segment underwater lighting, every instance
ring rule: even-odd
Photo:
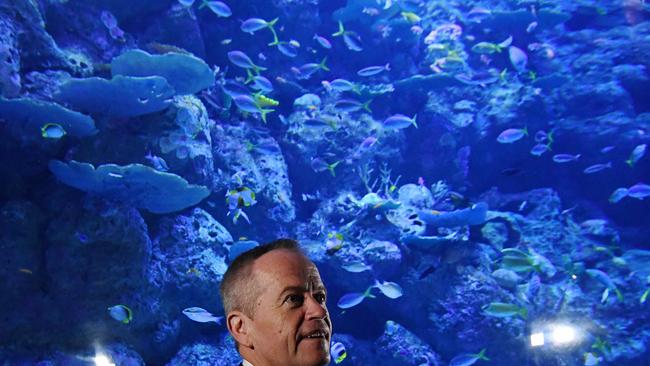
[[[102,354],[98,354],[94,357],[93,361],[94,359],[95,366],[116,366],[106,355]]]
[[[551,337],[554,344],[559,345],[563,345],[571,343],[575,341],[577,337],[575,328],[571,326],[562,324],[560,325],[554,325],[552,329]]]
[[[544,333],[538,332],[540,333],[535,333],[531,334],[530,339],[531,345],[532,347],[536,347],[543,346],[545,342]]]

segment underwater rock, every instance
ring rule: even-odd
[[[207,11],[207,7],[202,10],[192,10],[188,9],[183,6],[171,6],[164,12],[160,13],[149,22],[140,39],[140,44],[146,44],[145,49],[151,53],[162,54],[169,52],[178,52],[185,51],[207,60],[206,55],[206,50],[205,39],[210,39],[213,35],[211,31],[212,26],[220,30],[219,35],[223,34],[223,26],[217,22],[206,22],[200,23],[198,18],[195,14]]]
[[[397,366],[417,366],[422,364],[436,366],[443,365],[441,358],[430,346],[417,336],[401,325],[391,320],[385,322],[385,328],[383,333],[375,342],[376,348],[382,358],[383,362]]]
[[[202,60],[192,55],[171,52],[160,55],[152,55],[142,50],[137,49],[128,51],[113,59],[111,63],[111,70],[113,77],[120,75],[138,77],[159,76],[164,77],[178,95],[193,94],[199,91],[212,86],[215,81],[214,74],[208,65]]]
[[[158,171],[152,168],[138,164],[132,164],[125,166],[110,164],[101,165],[96,168],[90,164],[73,161],[66,163],[53,159],[49,164],[50,171],[65,184],[87,192],[103,196],[104,198],[126,202],[136,207],[145,209],[151,212],[160,214],[178,211],[197,204],[211,193],[206,187],[188,184],[186,180],[177,175]]]
[[[402,254],[399,248],[396,244],[387,241],[373,240],[363,246],[363,257],[365,258],[365,262],[373,267],[374,272],[379,278],[384,279],[393,278],[398,275],[401,267],[402,259]]]
[[[235,348],[234,340],[228,336],[223,336],[216,346],[213,341],[207,342],[199,342],[183,346],[173,358],[166,366],[188,366],[186,365],[199,366],[230,365],[236,365],[241,361],[241,357]]]
[[[21,88],[21,77],[19,73],[20,69],[20,56],[15,37],[11,23],[7,22],[5,18],[0,17],[0,96],[11,98],[19,95]]]
[[[160,298],[164,303],[174,304],[175,299],[182,298],[184,304],[209,308],[214,301],[218,287],[227,268],[226,260],[228,253],[228,246],[233,242],[233,238],[227,230],[207,212],[199,208],[195,208],[190,214],[179,215],[174,218],[167,217],[162,220],[159,225],[153,247],[153,258],[147,269],[147,280],[157,292],[156,298]],[[181,315],[182,305],[173,305],[167,310],[166,319],[180,319],[183,325],[185,317]],[[174,337],[173,333],[169,335]]]
[[[429,189],[422,185],[410,184],[405,184],[400,187],[398,191],[398,201],[405,205],[408,205],[418,209],[424,209],[429,208],[433,206],[433,198],[432,194]]]
[[[479,225],[485,223],[488,207],[485,202],[480,202],[468,208],[447,212],[443,212],[432,210],[419,210],[417,213],[418,218],[427,224],[438,227],[455,227],[467,225]]]
[[[176,173],[191,182],[211,187],[214,182],[214,163],[211,130],[214,122],[209,119],[207,111],[201,101],[193,96],[188,95],[175,97],[171,106],[165,115],[167,123],[151,122],[149,132],[154,149],[150,154],[160,154],[167,164],[170,172]]]
[[[291,222],[295,217],[295,208],[292,198],[292,186],[288,177],[287,166],[278,143],[270,136],[256,133],[246,126],[239,126],[219,125],[212,131],[213,151],[215,167],[222,173],[215,175],[214,190],[233,189],[242,186],[249,187],[256,195],[258,203],[251,213],[262,209],[266,213],[262,216],[279,222]]]
[[[160,111],[168,107],[170,103],[169,98],[175,94],[174,90],[164,78],[159,76],[145,77],[128,77],[119,75],[110,80],[96,77],[81,79],[72,78],[60,85],[60,91],[54,96],[57,100],[66,103],[75,109],[90,114],[118,118],[134,117]],[[94,97],[101,94],[101,98]]]
[[[87,137],[96,134],[98,131],[92,118],[83,114],[68,109],[56,103],[40,101],[35,99],[27,98],[12,99],[8,100],[0,97],[0,118],[8,121],[10,125],[10,129],[15,136],[22,140],[37,140],[42,138],[44,133],[43,130],[47,125],[55,124],[60,126],[66,133],[76,137]]]
[[[504,243],[508,242],[508,229],[507,225],[501,222],[487,222],[481,229],[481,233],[483,237],[491,244],[497,248],[503,248]]]

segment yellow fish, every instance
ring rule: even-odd
[[[402,12],[401,14],[404,19],[409,22],[413,24],[418,23],[422,20],[421,19],[418,15],[413,12]]]

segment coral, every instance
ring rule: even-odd
[[[388,319],[385,324],[385,328],[383,334],[375,341],[376,346],[384,361],[392,365],[399,366],[405,366],[430,365],[435,366],[442,365],[442,361],[439,355],[425,342],[400,324]]]
[[[81,79],[72,78],[60,85],[60,91],[54,96],[57,100],[66,103],[75,109],[89,114],[119,118],[139,116],[163,110],[168,107],[170,103],[169,98],[175,94],[174,90],[165,78],[157,76],[143,77],[129,77],[119,75],[110,80],[96,77]],[[96,98],[99,94],[102,98]]]
[[[235,365],[242,360],[239,354],[235,351],[234,342],[231,337],[221,337],[221,341],[218,345],[214,345],[213,342],[199,342],[184,346],[166,366],[182,366],[187,365],[200,366],[225,365]]]
[[[178,94],[193,94],[201,90],[211,87],[215,81],[214,74],[208,65],[202,60],[191,55],[171,52],[161,55],[152,55],[142,50],[136,49],[128,51],[113,59],[111,63],[111,71],[113,76],[122,75],[139,77],[156,76],[160,76],[165,78]]]
[[[174,174],[166,173],[138,164],[132,164],[125,166],[109,164],[99,166],[95,169],[91,164],[73,161],[66,163],[53,159],[49,164],[51,172],[63,183],[84,191],[102,196],[109,199],[127,202],[138,208],[143,208],[154,213],[167,213],[181,210],[196,204],[209,195],[210,191],[204,186],[191,185],[183,178]]]
[[[0,97],[0,118],[7,120],[10,125],[10,130],[19,138],[23,138],[27,140],[34,140],[40,138],[42,133],[41,130],[44,126],[51,123],[55,123],[63,127],[67,134],[78,137],[85,137],[93,135],[97,133],[93,119],[83,114],[68,109],[56,103],[50,102],[46,102],[29,98],[21,98],[8,100]]]
[[[12,24],[0,16],[0,95],[11,98],[15,97],[19,94],[21,87],[21,78],[19,73],[20,69],[20,56],[16,46],[16,41]]]

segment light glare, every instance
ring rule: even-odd
[[[574,328],[570,326],[566,325],[555,325],[552,334],[552,338],[554,343],[559,345],[563,344],[567,344],[573,342],[576,338],[576,332]]]
[[[94,358],[95,366],[117,366],[105,355],[101,354],[97,354]]]
[[[544,335],[543,333],[532,333],[530,337],[531,346],[534,347],[536,347],[543,346],[545,342]]]

